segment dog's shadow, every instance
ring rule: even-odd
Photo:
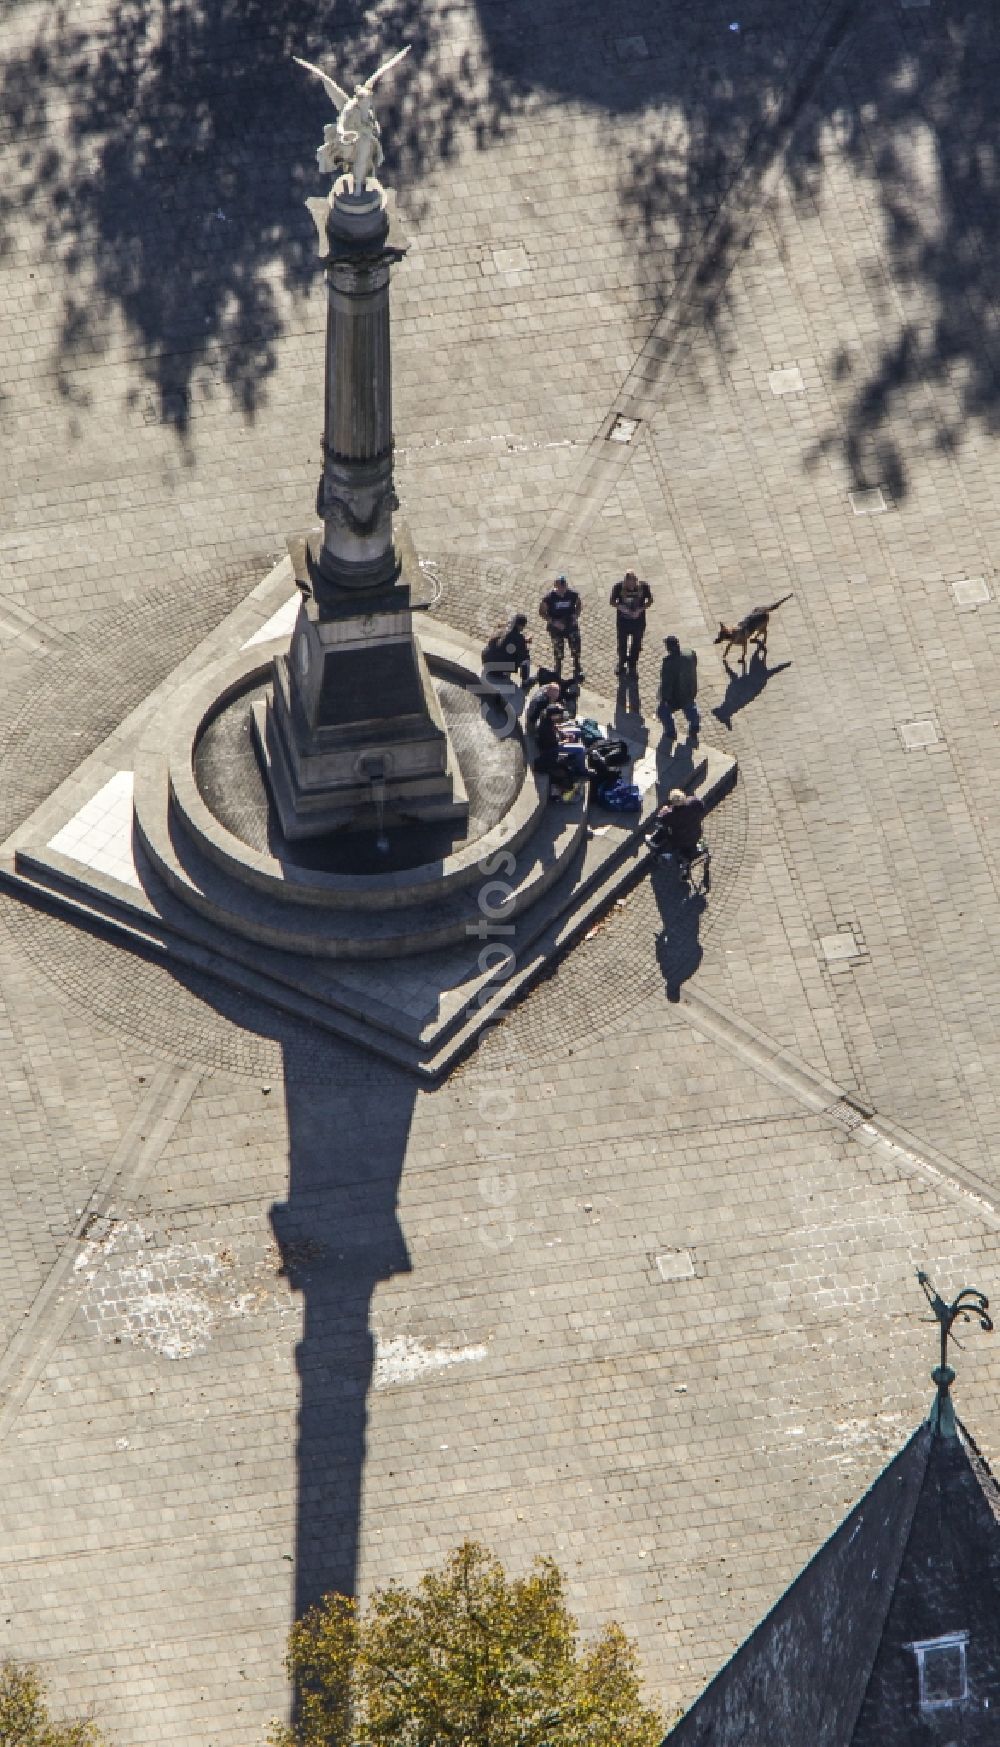
[[[724,660],[728,681],[725,694],[720,704],[712,712],[727,730],[731,730],[734,715],[751,703],[763,691],[769,680],[792,665],[790,660],[768,668],[766,656],[756,647],[747,666],[742,671],[736,671]]]

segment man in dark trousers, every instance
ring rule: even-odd
[[[545,620],[552,643],[555,673],[557,678],[561,678],[562,665],[567,644],[573,661],[573,679],[582,680],[580,660],[581,644],[579,626],[582,603],[579,593],[569,588],[566,576],[562,575],[555,579],[554,586],[542,597],[538,613]]]
[[[661,666],[660,698],[658,712],[668,738],[673,739],[675,734],[673,716],[675,711],[681,711],[688,723],[691,737],[696,737],[701,723],[696,703],[697,689],[697,657],[692,649],[682,649],[677,638],[671,635],[665,638],[665,652]]]
[[[646,625],[646,611],[653,601],[651,589],[645,581],[640,581],[634,571],[628,570],[620,581],[614,583],[609,602],[616,610],[618,657],[617,674],[636,669]]]

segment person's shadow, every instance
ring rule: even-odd
[[[728,680],[727,688],[722,701],[712,712],[727,730],[732,730],[732,717],[759,696],[771,678],[791,666],[791,661],[786,661],[769,668],[765,656],[756,647],[745,670],[737,671],[724,662]]]
[[[643,722],[638,675],[635,670],[628,669],[618,676],[615,709],[615,725],[624,735],[634,737],[642,727]]]
[[[668,1001],[679,1002],[684,983],[698,970],[703,954],[700,938],[700,920],[708,902],[703,892],[692,893],[679,875],[675,860],[665,863],[653,863],[649,881],[660,913],[661,927],[656,939],[656,951]]]
[[[672,789],[678,788],[690,791],[704,773],[704,756],[699,757],[699,740],[696,734],[689,733],[686,737],[669,737],[665,734],[659,741],[656,752],[656,781],[658,802],[663,803]]]
[[[635,671],[628,670],[619,676],[615,702],[614,731],[616,736],[626,741],[629,748],[633,765],[642,758],[649,745],[649,730],[642,712],[638,676]]]

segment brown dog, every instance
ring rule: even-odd
[[[721,621],[718,635],[714,640],[715,644],[725,644],[722,657],[724,664],[728,665],[729,650],[734,646],[740,646],[742,664],[745,669],[747,647],[751,641],[766,658],[769,615],[793,596],[789,593],[768,606],[755,608],[732,628]]]

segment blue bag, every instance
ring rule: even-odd
[[[584,745],[588,746],[604,738],[604,733],[595,719],[587,717],[578,722],[579,733]]]
[[[599,795],[600,805],[615,811],[631,812],[642,811],[642,794],[638,786],[620,781],[600,790]]]

